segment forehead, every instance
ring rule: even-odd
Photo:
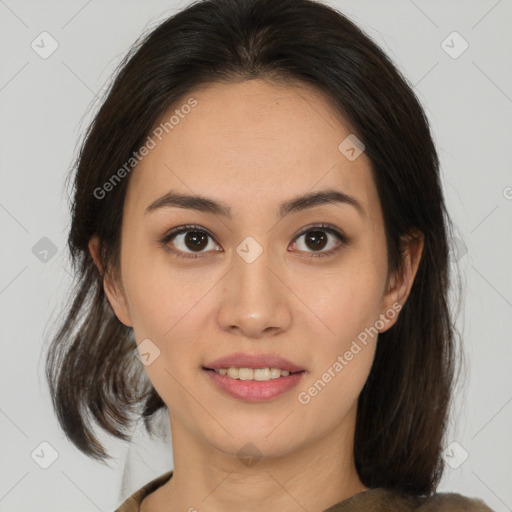
[[[234,215],[248,207],[270,209],[287,198],[318,189],[333,188],[357,197],[369,214],[379,202],[371,174],[370,162],[364,153],[351,162],[338,147],[352,132],[350,126],[334,112],[322,94],[312,88],[296,85],[277,85],[257,79],[244,82],[213,84],[194,91],[182,98],[161,118],[160,138],[151,135],[155,145],[140,162],[132,173],[126,201],[130,209],[143,210],[153,201],[170,190],[176,190],[218,198],[232,205]]]

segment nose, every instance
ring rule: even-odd
[[[233,268],[224,279],[222,301],[218,314],[218,322],[222,329],[249,338],[259,338],[273,336],[289,329],[292,319],[290,291],[287,286],[287,277],[280,274],[277,266],[273,264],[265,251],[250,263],[235,253],[233,259]]]

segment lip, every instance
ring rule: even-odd
[[[292,373],[306,371],[306,369],[282,357],[272,354],[258,354],[254,355],[242,353],[235,353],[230,355],[219,358],[204,365],[203,368],[212,370],[231,367],[256,369],[261,368],[278,368],[282,370],[286,370]]]
[[[299,383],[306,371],[301,371],[297,373],[292,373],[286,377],[281,377],[267,381],[243,380],[232,379],[226,375],[221,375],[210,369],[203,368],[202,371],[207,374],[219,390],[234,398],[248,402],[262,402],[271,400],[293,389]]]

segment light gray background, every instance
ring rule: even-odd
[[[115,457],[111,469],[86,458],[66,440],[53,414],[43,373],[42,348],[71,282],[65,246],[69,217],[64,182],[79,137],[94,113],[96,95],[100,95],[113,70],[138,36],[189,2],[97,0],[50,1],[0,0],[0,141],[0,216],[2,255],[0,266],[1,356],[0,413],[0,511],[110,511],[139,486],[172,467],[171,451],[140,434],[134,448],[115,441],[108,445]],[[355,21],[386,50],[414,86],[432,124],[442,164],[443,180],[449,208],[459,232],[454,251],[465,283],[466,302],[459,323],[468,355],[468,375],[464,393],[458,389],[455,411],[458,421],[452,425],[446,444],[452,465],[461,463],[465,449],[469,456],[456,470],[448,466],[440,490],[481,497],[494,511],[512,511],[512,346],[510,334],[512,326],[512,171],[512,73],[510,69],[512,0],[449,1],[403,0],[330,1]],[[43,60],[30,46],[44,30],[50,33],[60,46],[49,58]],[[59,249],[44,263],[31,249],[45,236]],[[470,46],[455,60],[444,49],[461,50],[462,41],[448,36],[456,30]],[[51,461],[51,450],[41,442],[48,442],[59,455],[47,470],[39,466]],[[455,440],[462,448],[450,444]]]

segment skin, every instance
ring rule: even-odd
[[[174,478],[143,500],[142,512],[198,510],[212,512],[249,511],[320,511],[366,489],[355,469],[353,450],[357,401],[372,366],[378,336],[370,338],[366,346],[306,405],[299,403],[298,394],[309,389],[350,347],[359,334],[408,298],[424,245],[421,237],[406,244],[404,273],[388,276],[384,226],[379,198],[365,152],[351,162],[337,148],[352,131],[315,89],[298,85],[277,85],[257,79],[243,82],[208,85],[190,95],[199,103],[132,171],[123,212],[120,280],[104,276],[105,292],[119,320],[133,329],[138,343],[149,337],[161,353],[145,370],[155,388],[169,409],[174,457]],[[233,398],[216,389],[201,366],[232,352],[275,353],[307,369],[298,387],[269,401],[254,404]],[[194,223],[214,234],[197,259],[179,258],[158,243],[171,228]],[[198,194],[222,201],[231,207],[233,218],[173,206],[145,214],[146,207],[169,190]],[[365,216],[350,204],[332,203],[293,212],[278,220],[277,209],[282,202],[303,193],[332,188],[354,196],[363,205]],[[329,222],[350,239],[342,246],[333,234],[316,253],[338,246],[340,250],[328,256],[310,257],[315,251],[304,236],[296,238],[302,227]],[[249,265],[235,249],[249,235],[263,248],[263,253]],[[263,458],[249,468],[236,455],[248,441],[257,447]],[[197,254],[193,245],[185,245],[182,234],[166,245],[188,254]],[[97,236],[88,245],[99,269]],[[381,333],[395,325],[397,314],[380,328]]]

